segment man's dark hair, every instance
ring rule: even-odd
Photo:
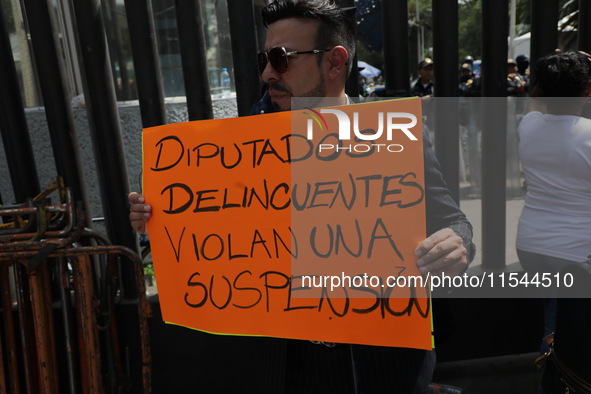
[[[536,65],[536,82],[540,90],[540,96],[545,97],[579,97],[583,93],[591,78],[591,62],[588,57],[580,53],[574,52],[563,52],[551,55],[539,59]]]
[[[267,28],[270,24],[283,19],[294,18],[315,19],[321,21],[316,40],[316,48],[298,48],[298,50],[325,49],[340,45],[346,49],[349,55],[347,63],[347,75],[350,73],[355,55],[356,48],[355,37],[355,27],[353,19],[348,17],[347,12],[339,7],[331,0],[274,0],[262,10],[263,22]],[[318,55],[318,61],[320,64],[322,57],[322,52]]]

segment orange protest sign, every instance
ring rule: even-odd
[[[416,266],[414,249],[425,237],[424,184],[420,99],[407,99],[325,108],[308,108],[296,111],[238,118],[183,123],[145,129],[143,133],[143,193],[154,211],[148,227],[163,319],[168,322],[209,332],[224,334],[279,337],[320,341],[432,349],[429,299]]]

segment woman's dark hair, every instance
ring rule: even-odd
[[[540,96],[545,97],[579,97],[583,93],[591,78],[591,62],[587,56],[577,52],[562,52],[544,57],[538,60],[535,70],[536,83],[538,87]]]
[[[315,19],[321,22],[316,39],[316,48],[306,48],[298,50],[325,49],[340,45],[346,49],[349,55],[347,63],[347,75],[352,67],[352,62],[355,56],[355,26],[352,18],[348,18],[347,12],[342,9],[331,0],[274,0],[262,10],[263,23],[267,27],[274,22],[284,19],[293,18]],[[318,54],[319,63],[322,58],[322,54]]]

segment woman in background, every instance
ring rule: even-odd
[[[591,120],[581,116],[584,106],[588,103],[591,92],[591,56],[581,52],[560,52],[540,59],[537,63],[535,75],[536,81],[528,105],[529,112],[523,117],[518,129],[519,139],[519,153],[527,187],[524,207],[520,217],[516,245],[519,259],[524,269],[533,276],[536,272],[540,281],[545,273],[552,277],[563,268],[573,263],[585,261],[591,253]],[[544,336],[554,332],[556,316],[556,281],[552,280],[552,289],[544,300]]]

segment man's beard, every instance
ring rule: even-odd
[[[317,84],[311,89],[307,92],[297,97],[308,97],[321,98],[326,96],[326,87],[325,87],[323,75],[320,74],[320,78]],[[294,96],[291,90],[279,83],[271,82],[269,85],[269,90],[275,90],[283,92],[289,94],[293,98]],[[292,109],[290,104],[290,108],[282,109],[280,108],[278,103],[271,101],[271,106],[274,112],[283,111],[287,111]],[[314,103],[308,102],[306,106],[315,107]]]

